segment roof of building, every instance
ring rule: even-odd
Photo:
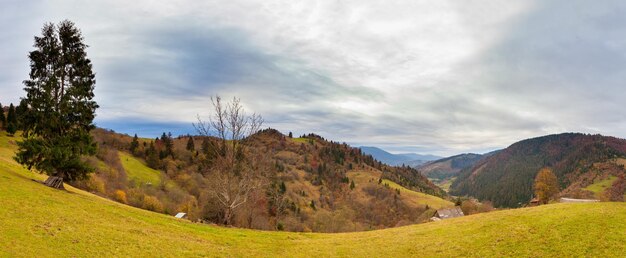
[[[435,217],[442,218],[440,219],[445,219],[459,217],[464,216],[464,214],[460,207],[457,206],[453,208],[441,209],[437,210]]]
[[[186,213],[185,213],[179,212],[181,213],[178,213],[174,216],[177,218],[182,218],[186,217]]]
[[[594,202],[598,202],[601,200],[593,199],[583,199],[565,198],[560,198],[560,202],[563,203],[585,203]]]

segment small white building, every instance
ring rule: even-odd
[[[181,219],[187,219],[187,214],[182,212],[180,212],[176,214],[175,217]]]
[[[429,220],[434,221],[438,221],[440,220],[464,216],[464,214],[460,207],[457,206],[453,208],[441,209],[437,210],[433,217]]]

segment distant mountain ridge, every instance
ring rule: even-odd
[[[405,153],[397,154],[393,154],[386,151],[377,147],[367,146],[359,147],[364,154],[370,155],[377,160],[382,162],[388,165],[395,166],[408,165],[406,166],[416,167],[429,161],[437,160],[443,157],[427,154]]]
[[[418,169],[421,173],[429,178],[434,179],[442,180],[450,178],[456,176],[461,170],[473,166],[477,162],[485,156],[480,154],[470,153],[465,153],[433,161],[428,162],[419,166]]]

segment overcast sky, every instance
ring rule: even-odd
[[[626,1],[416,1],[273,1],[121,1],[40,1],[0,0],[0,103],[7,105],[24,95],[21,82],[28,77],[28,52],[32,50],[33,36],[39,35],[43,23],[71,19],[82,30],[96,74],[97,125],[125,133],[151,137],[170,130],[175,134],[193,133],[192,123],[197,115],[209,115],[210,96],[218,94],[225,98],[240,97],[247,110],[263,114],[267,126],[298,135],[312,131],[329,139],[356,145],[377,146],[392,152],[411,152],[449,155],[466,152],[484,152],[505,147],[521,139],[555,133],[570,132],[598,133],[626,138]]]

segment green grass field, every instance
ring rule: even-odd
[[[437,222],[366,232],[327,234],[311,233],[267,232],[197,224],[120,204],[68,186],[66,191],[51,189],[31,180],[45,178],[16,165],[6,153],[12,153],[13,145],[0,139],[0,257],[60,257],[141,256],[181,257],[196,256],[245,257],[253,256],[272,257],[444,257],[458,256],[487,257],[517,256],[546,257],[562,256],[615,257],[626,254],[626,203],[558,204],[485,213]]]
[[[454,206],[455,205],[451,202],[438,197],[418,192],[408,189],[392,181],[385,179],[381,182],[390,186],[388,187],[395,189],[399,189],[401,195],[405,195],[410,197],[415,202],[422,205],[426,204],[433,208],[437,209]]]
[[[153,185],[158,185],[160,182],[160,171],[151,168],[147,166],[140,160],[127,153],[123,152],[118,152],[122,165],[127,174],[129,180],[135,180],[136,183],[141,184],[150,183]]]
[[[309,139],[307,138],[292,138],[293,141],[299,143],[309,143]]]
[[[452,202],[446,200],[438,197],[410,190],[390,180],[384,179],[382,183],[389,185],[390,188],[400,190],[400,197],[409,204],[413,205],[413,207],[427,205],[435,209],[455,206]],[[356,187],[362,187],[366,185],[373,185],[378,184],[378,180],[380,177],[380,171],[361,171],[355,170],[347,173],[347,176],[356,183]]]

